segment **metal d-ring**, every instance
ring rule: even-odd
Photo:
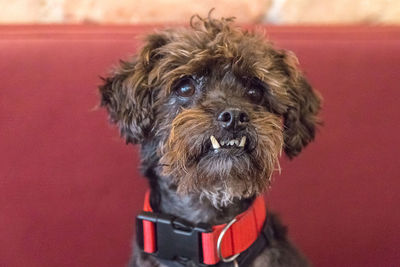
[[[239,253],[234,255],[228,258],[224,258],[222,255],[221,250],[221,243],[224,236],[227,231],[237,220],[238,219],[234,218],[224,227],[219,236],[217,242],[217,253],[219,258],[224,262],[230,262],[235,261],[235,266],[237,265],[236,258],[241,254]]]

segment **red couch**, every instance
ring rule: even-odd
[[[125,146],[116,129],[107,124],[105,110],[97,110],[99,75],[105,75],[111,65],[137,50],[140,37],[152,27],[40,26],[1,26],[0,34],[0,266],[15,267],[86,266],[124,266],[130,256],[135,213],[141,209],[146,183],[139,175],[137,147]],[[325,100],[322,114],[325,124],[320,130],[315,141],[294,161],[283,159],[283,175],[275,175],[275,181],[268,197],[269,207],[280,212],[289,229],[292,238],[316,266],[400,266],[400,192],[399,134],[400,130],[400,27],[325,27],[321,28],[299,27],[266,27],[267,34],[280,46],[295,52],[312,84],[321,92]]]

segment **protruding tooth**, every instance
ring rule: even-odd
[[[210,136],[210,139],[212,143],[213,148],[215,149],[219,149],[220,147],[220,145],[214,136]]]
[[[235,140],[231,140],[229,143],[230,146],[233,146],[235,142]]]
[[[246,136],[243,136],[241,139],[239,146],[240,147],[244,147],[246,142]]]
[[[225,141],[221,141],[221,146],[224,146],[225,145]]]
[[[237,147],[239,144],[239,140],[235,139],[234,142]]]

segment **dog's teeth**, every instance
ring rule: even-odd
[[[240,147],[244,147],[246,142],[246,136],[243,136],[241,139],[239,146]]]
[[[238,140],[234,140],[235,145],[238,146],[239,145],[239,141]]]
[[[231,140],[229,143],[230,146],[233,146],[235,142],[235,140]]]
[[[224,146],[225,145],[225,141],[221,141],[221,145]]]
[[[210,139],[212,143],[213,148],[215,149],[219,149],[220,147],[220,145],[214,136],[210,136]]]

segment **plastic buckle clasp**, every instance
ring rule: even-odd
[[[147,212],[143,212],[138,215],[136,224],[137,228],[137,242],[141,250],[143,250],[143,221],[150,221],[155,224],[156,240],[156,253],[151,253],[162,259],[183,261],[186,260],[191,260],[199,264],[203,264],[203,254],[201,234],[213,231],[210,225],[204,224],[193,225],[186,221],[169,215]]]

